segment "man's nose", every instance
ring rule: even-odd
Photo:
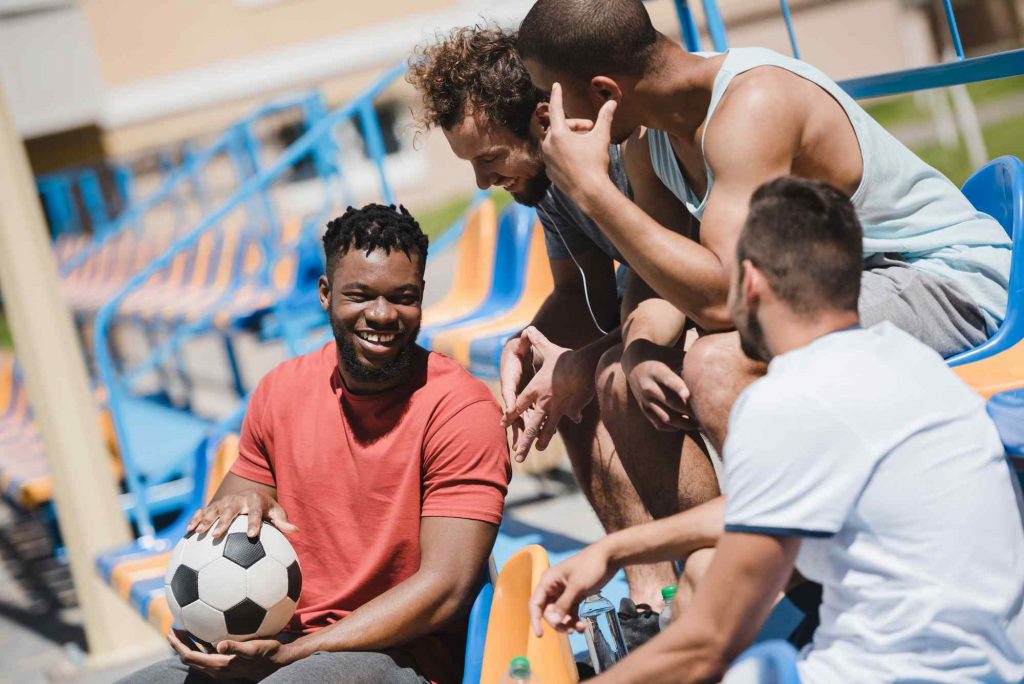
[[[484,190],[488,189],[494,185],[498,177],[495,173],[478,169],[474,169],[477,185],[479,189]]]
[[[365,314],[367,321],[379,325],[385,325],[393,322],[397,320],[397,310],[388,299],[382,296],[375,299],[366,310]]]

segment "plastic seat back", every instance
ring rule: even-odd
[[[752,646],[740,656],[730,668],[722,680],[722,684],[799,684],[799,678],[796,667],[797,651],[790,643],[780,640],[772,640]]]
[[[538,638],[533,634],[528,611],[528,600],[541,575],[549,566],[548,554],[540,545],[530,545],[517,552],[504,565],[495,584],[480,680],[485,683],[499,682],[507,671],[512,658],[523,655],[530,660],[531,668],[544,684],[574,684],[579,679],[567,635],[557,632],[545,623],[543,636]]]
[[[494,266],[495,245],[498,229],[496,212],[493,200],[485,198],[476,205],[465,219],[465,224],[455,246],[456,254],[453,279],[450,287],[441,300],[423,312],[423,325],[429,325],[446,321],[468,314],[481,306],[487,296],[490,284],[490,276]]]
[[[949,358],[949,363],[954,366],[986,358],[1009,348],[1024,339],[1024,244],[1024,163],[1014,156],[1004,156],[991,161],[972,175],[964,185],[963,192],[976,209],[990,215],[997,220],[1010,237],[1013,243],[1006,315],[998,331],[987,341],[978,347]]]

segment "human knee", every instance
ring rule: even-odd
[[[413,684],[422,681],[412,664],[412,660],[406,653],[390,652],[317,652],[280,670],[262,681],[268,684],[298,684],[311,681],[337,681],[349,684],[376,684],[380,682],[408,683]]]
[[[709,382],[721,382],[722,378],[743,371],[743,358],[735,332],[734,333],[706,335],[697,339],[685,355],[683,366],[683,379],[692,392],[696,392],[699,388],[707,386]]]

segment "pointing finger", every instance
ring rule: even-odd
[[[566,119],[563,107],[562,94],[560,83],[553,83],[549,100],[549,115],[550,123],[549,130],[553,132],[560,132],[566,128]]]
[[[610,138],[611,130],[611,126],[613,115],[618,103],[614,100],[607,100],[599,111],[597,119],[594,125],[593,131],[602,136],[606,136]]]

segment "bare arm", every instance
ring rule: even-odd
[[[623,682],[719,682],[730,664],[754,639],[791,574],[800,544],[800,537],[776,537],[756,534],[726,533],[719,543],[714,559],[689,608],[664,631],[642,646],[594,681],[604,684]]]
[[[600,589],[624,566],[681,559],[699,549],[715,546],[723,533],[725,498],[720,496],[696,507],[669,517],[619,531],[607,536],[545,572],[530,599],[531,620],[535,633],[540,633],[542,617],[560,629],[571,629],[578,621],[578,605],[587,596]]]
[[[588,310],[580,271],[570,257],[550,259],[554,287],[551,293],[538,310],[530,324],[536,328],[552,341],[560,346],[577,349],[594,341],[602,335],[595,326]],[[618,301],[616,278],[612,259],[598,249],[589,249],[574,255],[585,275],[590,304],[601,327],[609,331],[615,327]]]
[[[731,264],[752,191],[765,181],[789,172],[801,135],[800,119],[783,94],[761,88],[740,88],[739,79],[723,100],[705,140],[705,152],[715,180],[701,226],[701,243],[666,228],[635,204],[609,188],[612,182],[598,171],[604,168],[609,131],[615,103],[607,103],[592,131],[577,134],[567,125],[561,106],[561,89],[556,85],[552,92],[551,109],[552,124],[542,145],[550,177],[592,217],[640,275],[656,291],[678,307],[703,328],[713,330],[731,327],[726,304]]]
[[[497,533],[497,526],[488,523],[460,518],[426,517],[420,521],[421,566],[413,576],[355,610],[346,618],[282,647],[282,662],[293,662],[319,651],[356,651],[389,649],[434,631],[463,612],[472,600],[472,593],[478,582]]]

